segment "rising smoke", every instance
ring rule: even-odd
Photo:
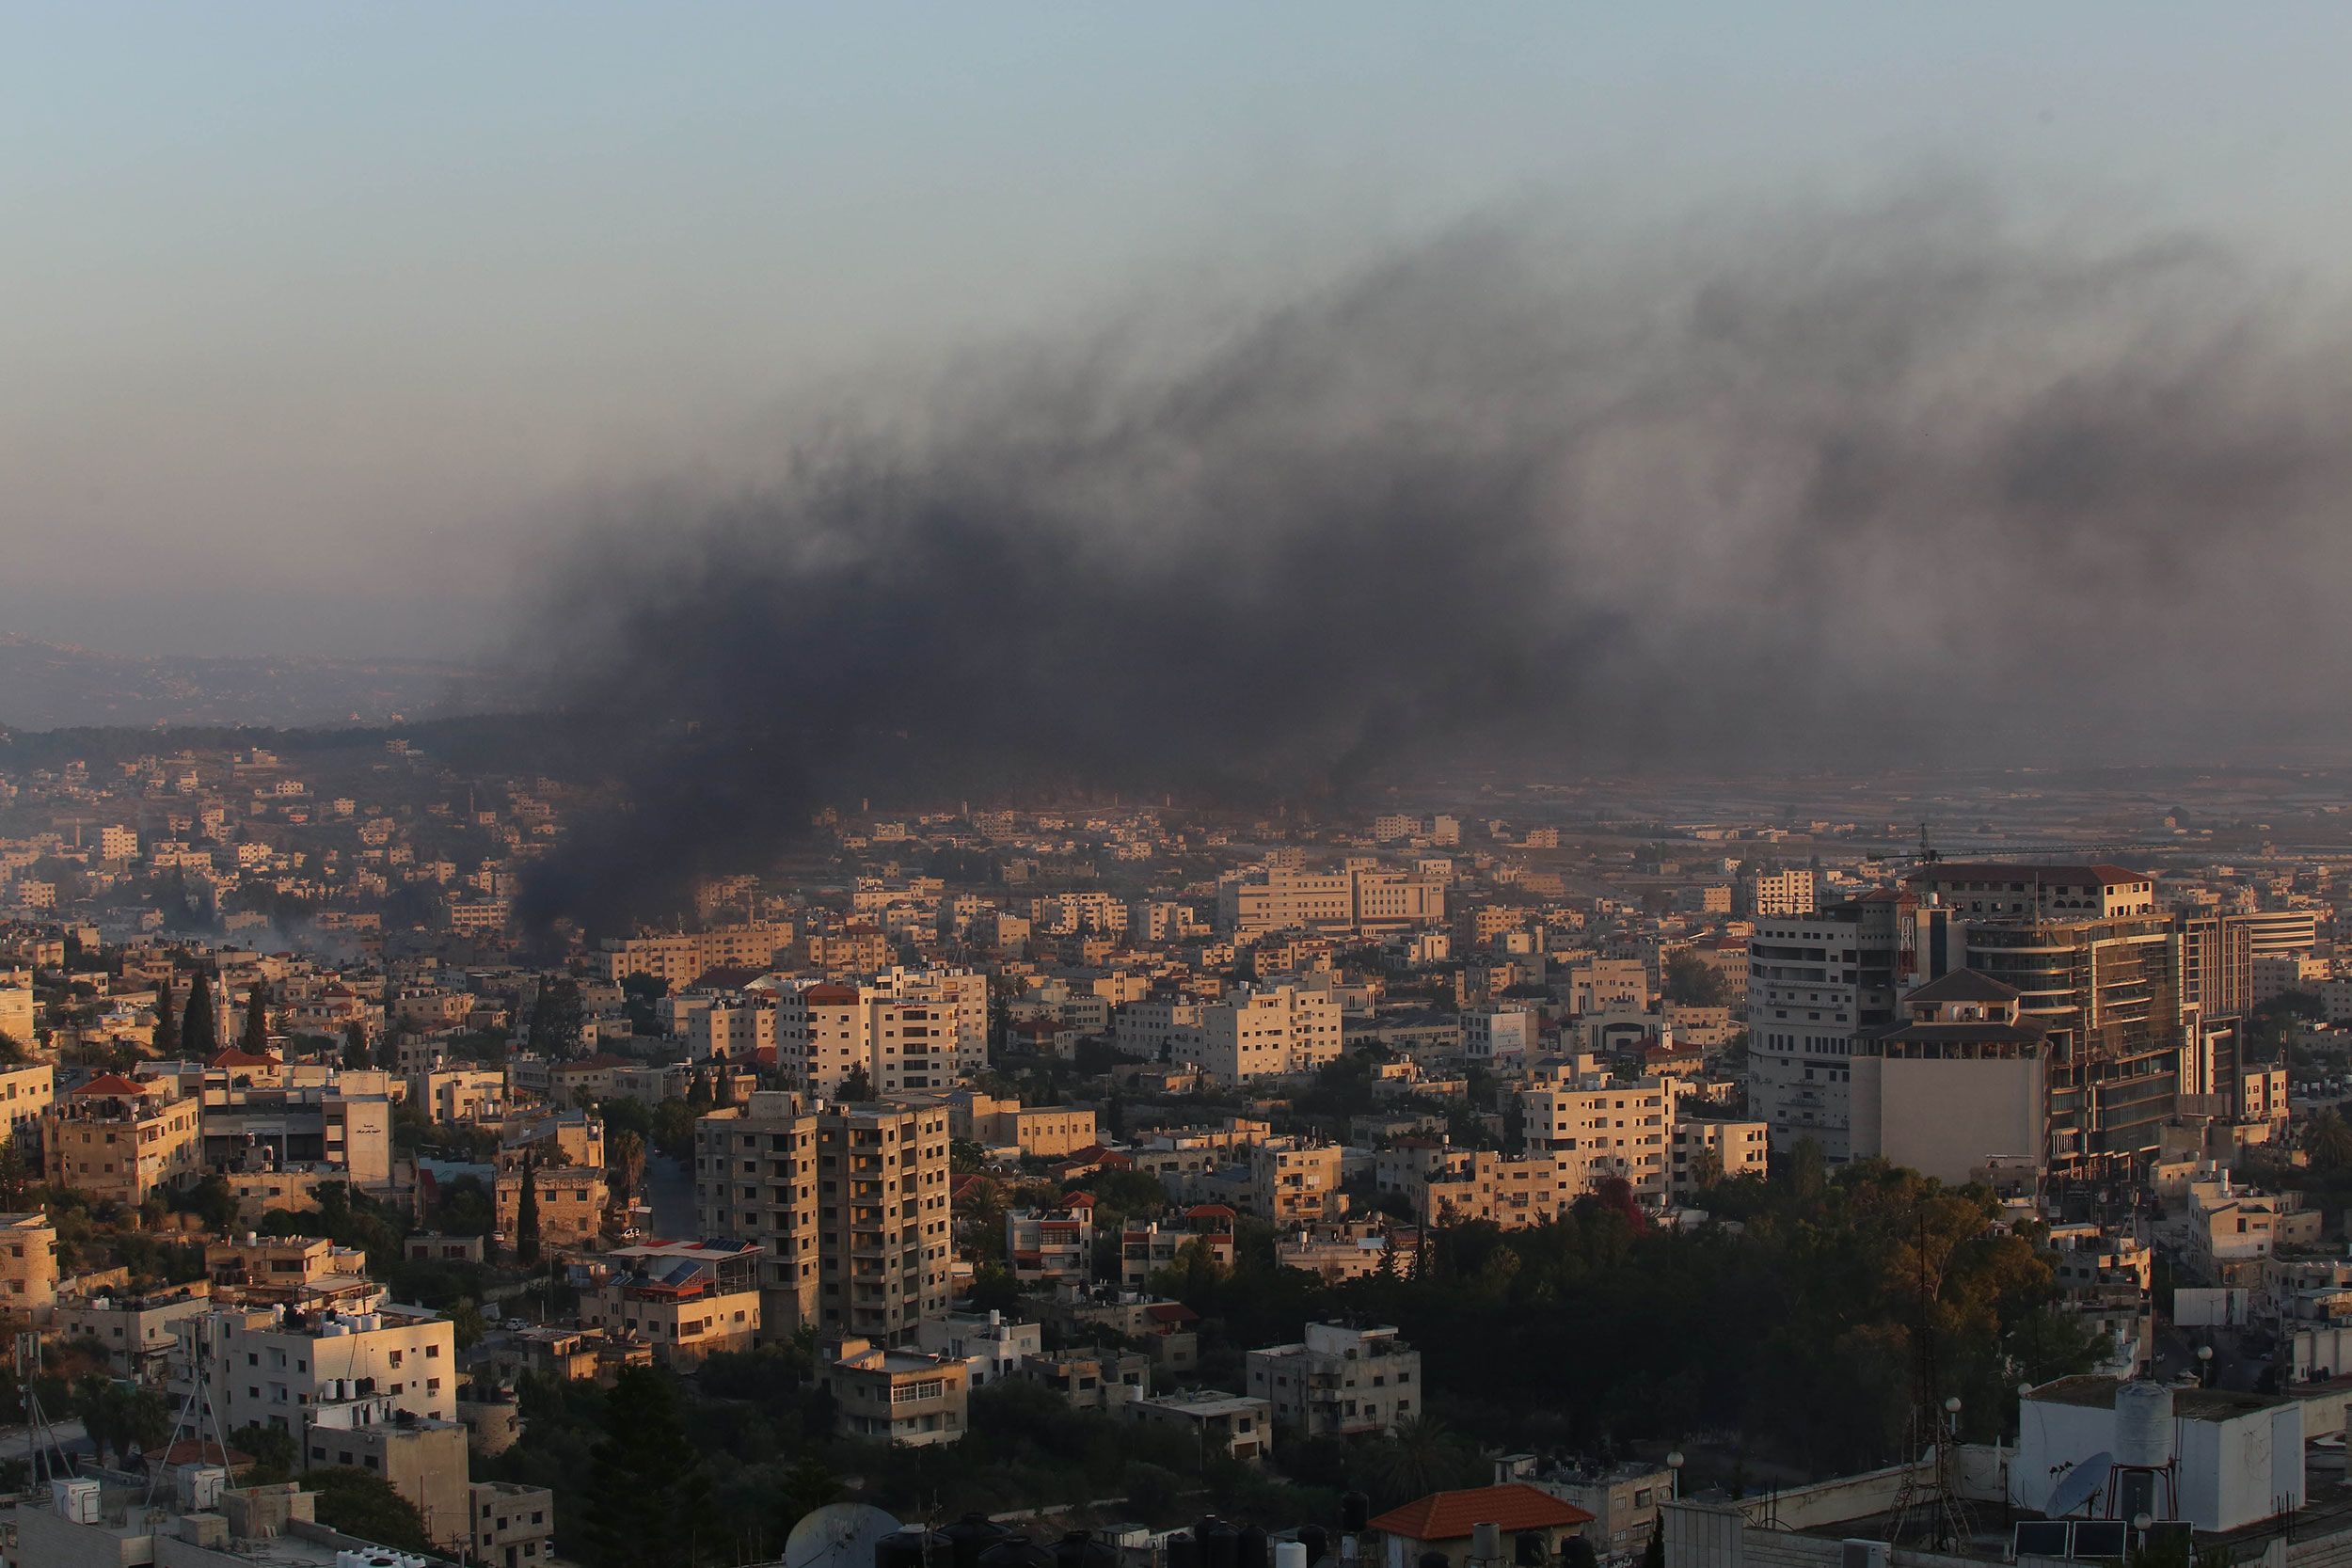
[[[821,431],[788,434],[770,476],[725,494],[649,491],[572,544],[540,622],[570,706],[612,724],[631,811],[583,830],[529,882],[526,911],[610,926],[672,906],[696,874],[755,867],[828,799],[945,800],[1011,782],[1279,795],[1493,746],[1594,766],[1801,767],[1871,758],[2207,755],[2282,715],[2340,712],[2345,480],[2352,475],[2352,364],[2309,302],[2213,244],[2167,235],[2090,244],[2029,235],[1979,195],[1946,189],[1868,208],[1713,223],[1624,245],[1568,238],[1544,220],[1486,222],[1377,262],[1326,289],[1186,335],[1166,311],[954,364],[918,397],[848,396]]]

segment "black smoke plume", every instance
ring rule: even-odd
[[[1247,318],[1186,331],[1176,310],[955,362],[918,396],[848,395],[823,426],[786,437],[771,473],[729,494],[650,492],[573,542],[541,621],[571,710],[607,725],[630,809],[576,832],[527,882],[526,913],[611,927],[674,907],[699,874],[757,867],[828,799],[933,800],[1019,784],[1280,794],[1494,748],[1573,766],[1788,767],[1928,757],[2149,760],[2254,744],[2291,720],[2341,714],[2345,480],[2352,477],[2352,361],[2311,301],[2212,243],[2167,234],[2092,243],[2035,233],[1975,193],[1945,190],[1866,208],[1715,222],[1622,245],[1577,238],[1541,221],[1481,223]]]

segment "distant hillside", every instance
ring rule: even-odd
[[[427,660],[365,660],[328,658],[127,657],[0,634],[0,727],[39,730],[75,726],[228,725],[312,726],[423,719],[505,709],[520,705],[516,687],[508,677],[478,667]]]

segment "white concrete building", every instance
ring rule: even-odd
[[[1250,1351],[1247,1358],[1247,1392],[1268,1402],[1276,1419],[1292,1425],[1308,1436],[1387,1433],[1425,1407],[1421,1354],[1402,1340],[1395,1326],[1357,1327],[1337,1323],[1309,1323],[1302,1342]]]
[[[1229,993],[1224,1002],[1201,1008],[1197,1063],[1219,1084],[1229,1087],[1258,1079],[1311,1070],[1337,1058],[1342,1051],[1342,1008],[1332,993],[1281,985],[1269,988],[1241,987]]]

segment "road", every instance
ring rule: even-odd
[[[656,1236],[665,1240],[691,1240],[699,1235],[691,1169],[678,1161],[649,1152],[644,1174],[644,1196],[651,1211],[652,1228]]]

